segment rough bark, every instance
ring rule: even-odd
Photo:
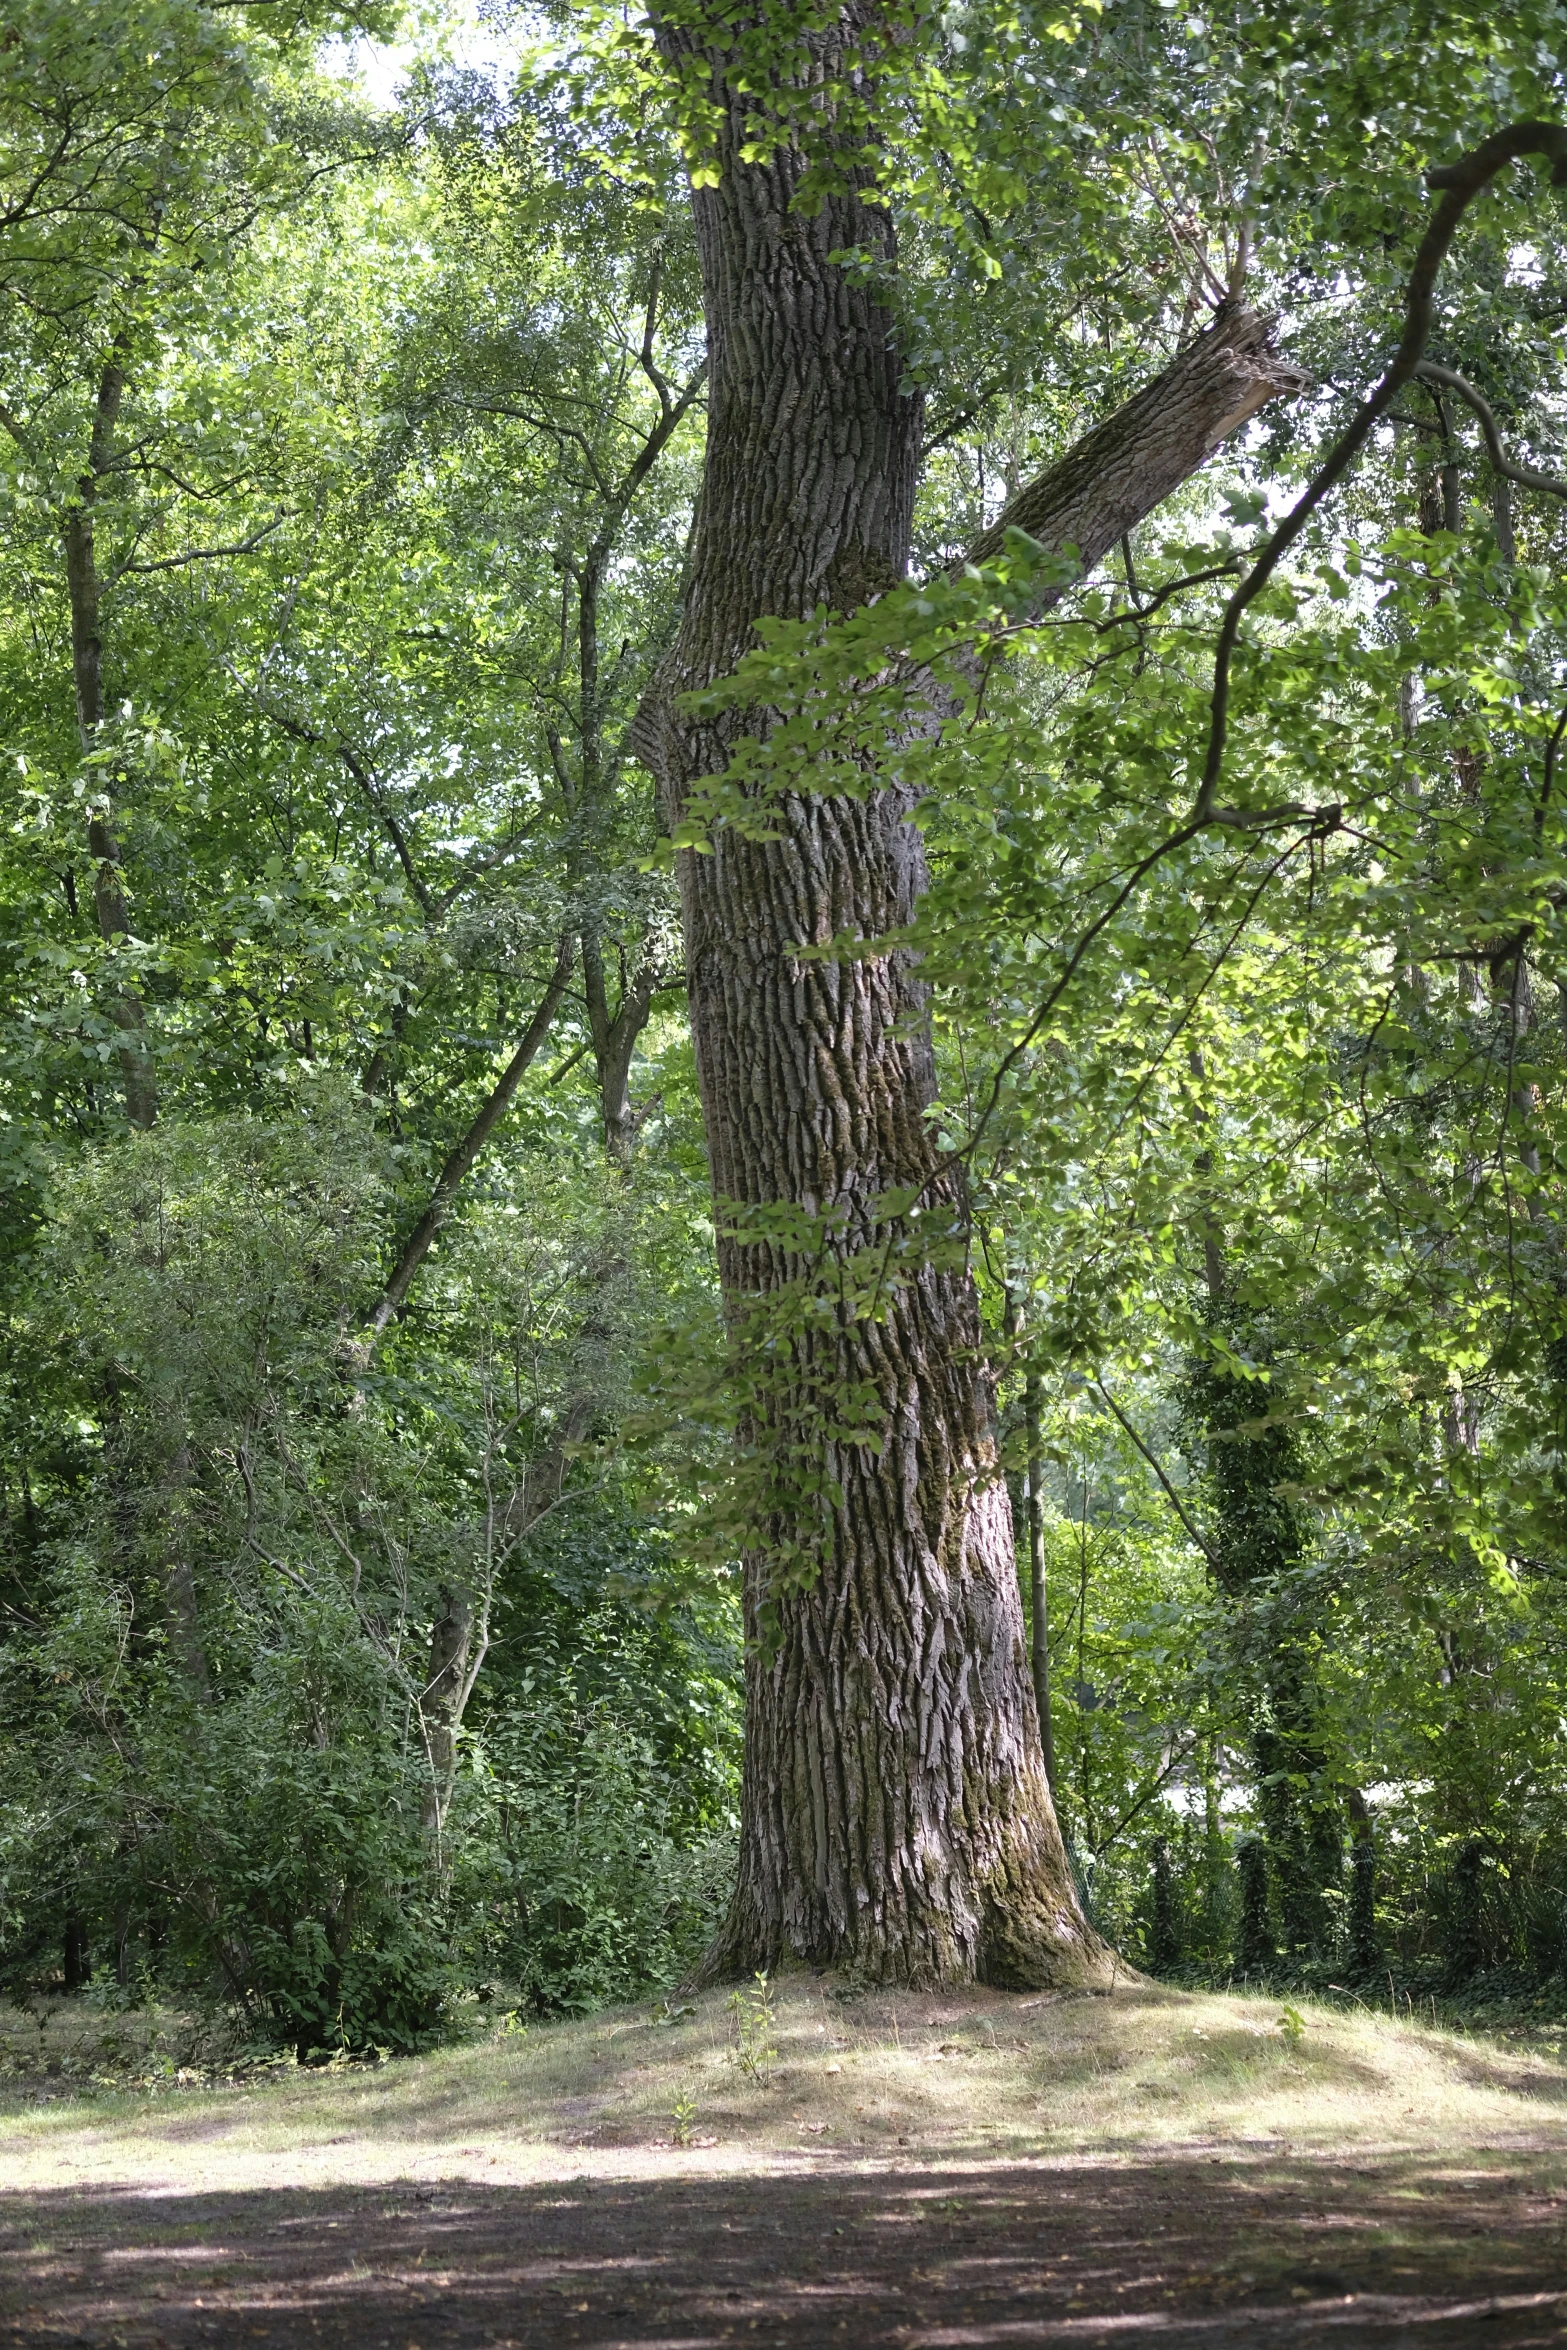
[[[993,561],[1002,551],[1007,529],[1017,527],[1051,548],[1075,547],[1086,570],[1094,567],[1112,547],[1198,470],[1209,455],[1275,396],[1304,387],[1307,378],[1273,349],[1270,322],[1238,303],[1225,302],[1209,326],[1157,378],[1069,450],[1061,460],[1013,498],[995,524],[973,543],[964,559],[972,564]]]
[[[798,1959],[888,1981],[1098,1982],[1111,1979],[1113,1959],[1081,1914],[1046,1780],[976,1297],[958,1252],[935,1249],[910,1264],[873,1320],[843,1312],[787,1344],[746,1437],[764,1458],[802,1447],[826,1478],[826,1492],[782,1491],[746,1570],[747,1728],[739,1873],[732,1909],[703,1971],[711,1977]],[[838,1264],[885,1238],[882,1195],[905,1185],[922,1191],[925,1230],[961,1242],[966,1212],[958,1180],[938,1164],[926,1118],[934,1077],[917,977],[902,956],[802,962],[798,948],[849,931],[871,939],[906,923],[924,878],[919,849],[890,753],[886,788],[867,800],[802,798],[782,806],[774,842],[718,833],[711,854],[681,859],[691,1012],[716,1197],[741,1211],[720,1244],[721,1277],[740,1338],[756,1302],[821,1279],[801,1252],[747,1235],[744,1212],[783,1203],[831,1221]],[[639,720],[638,743],[675,820],[690,782],[723,766],[730,732],[680,715],[675,698],[732,671],[761,616],[852,609],[905,575],[921,425],[886,315],[868,286],[829,258],[850,246],[890,258],[888,216],[850,191],[812,215],[790,209],[800,169],[792,148],[761,164],[738,161],[750,100],[714,80],[725,114],[720,184],[692,196],[706,292],[711,394],[705,474],[681,633]],[[1011,520],[1091,563],[1284,381],[1258,320],[1233,310],[1147,392],[1013,503]],[[851,1381],[875,1391],[884,1435],[879,1450],[822,1433],[822,1400]],[[838,19],[850,35],[870,14],[869,0]],[[692,35],[665,28],[666,53],[691,49]],[[780,1578],[778,1559],[811,1562]]]

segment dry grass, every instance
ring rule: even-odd
[[[1301,2034],[1281,2032],[1279,2000],[1122,1985],[1113,1995],[845,1996],[820,1980],[795,1975],[775,1987],[772,2022],[750,2033],[759,2068],[745,2070],[735,2014],[721,1992],[670,2011],[646,2007],[487,2037],[416,2060],[311,2073],[291,2068],[213,2088],[146,2042],[153,2027],[112,2020],[80,2002],[62,2004],[44,2021],[0,2016],[0,2185],[10,2191],[113,2183],[179,2192],[464,2177],[502,2185],[566,2177],[744,2173],[812,2165],[1051,2157],[1250,2147],[1303,2154],[1556,2148],[1567,2103],[1567,2069],[1554,2058],[1368,2013],[1301,2005]],[[150,2085],[112,2087],[116,2063]],[[118,2059],[101,2057],[104,2031],[122,2035]]]

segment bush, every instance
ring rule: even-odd
[[[711,1932],[732,1865],[738,1746],[737,1657],[721,1604],[669,1613],[662,1600],[663,1548],[612,1496],[566,1491],[519,1552],[506,1535],[505,1493],[550,1436],[571,1362],[533,1345],[534,1324],[555,1332],[568,1222],[553,1204],[543,1234],[516,1216],[492,1254],[493,1295],[470,1284],[478,1331],[447,1324],[425,1344],[423,1401],[412,1382],[414,1335],[387,1347],[374,1382],[351,1376],[346,1340],[376,1267],[366,1245],[386,1207],[386,1177],[360,1104],[323,1087],[294,1122],[241,1119],[138,1136],[56,1181],[29,1341],[70,1404],[78,1435],[52,1500],[0,1571],[24,1598],[0,1647],[0,1973],[18,1987],[113,1970],[126,1997],[140,1987],[235,2010],[248,2034],[313,2054],[420,2047],[443,2028],[450,1994],[501,1977],[532,2006],[578,2009],[670,1979]],[[431,1701],[433,1647],[457,1589],[472,1598],[477,1686],[457,1737]],[[518,1365],[502,1357],[495,1329],[530,1358],[527,1410]]]
[[[603,1595],[612,1555],[623,1591],[650,1567],[651,1537],[603,1518],[555,1531],[515,1593],[475,1722],[453,1840],[460,1854],[453,1896],[471,1949],[466,1968],[502,1978],[540,2011],[575,2012],[668,1983],[698,1956],[716,1926],[734,1875],[740,1725],[736,1662],[722,1623],[705,1627],[689,1615],[650,1617],[627,1598]]]
[[[458,1907],[481,1925],[486,1968],[512,1985],[523,2003],[543,2012],[580,2012],[669,1984],[697,1957],[715,1929],[734,1874],[735,1840],[722,1828],[689,1843],[676,1832],[679,1801],[650,1746],[624,1714],[602,1704],[576,1724],[576,1762],[564,1775],[551,1767],[554,1727],[543,1708],[497,1720],[486,1734],[482,1783],[470,1786],[457,1889]],[[482,1804],[489,1816],[482,1826],[473,1816]]]
[[[421,1834],[422,1757],[410,1752],[380,1657],[347,1624],[292,1611],[286,1642],[258,1662],[252,1679],[215,1721],[188,1716],[189,1743],[169,1740],[169,1716],[145,1749],[161,1818],[138,1851],[138,1907],[153,1915],[166,1903],[166,1972],[198,1992],[226,1994],[260,2033],[292,2045],[302,2060],[328,2052],[418,2048],[438,2033],[449,1970],[444,1924]]]

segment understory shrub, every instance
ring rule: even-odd
[[[584,1514],[553,1529],[531,1549],[528,1572],[511,1588],[473,1726],[455,1833],[459,1851],[454,1896],[469,1949],[467,1968],[505,1980],[525,2003],[544,2011],[575,2012],[670,1982],[697,1956],[716,1926],[733,1877],[738,1827],[740,1716],[737,1643],[722,1612],[653,1611],[658,1538],[631,1523]]]

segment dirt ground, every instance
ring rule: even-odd
[[[290,2350],[604,2350],[737,2344],[943,2350],[960,2345],[1491,2345],[1567,2344],[1567,2083],[1553,2049],[1522,2052],[1370,2019],[1307,2012],[1305,2034],[1280,2040],[1266,2004],[1151,1992],[1059,2006],[986,1995],[930,2015],[927,2003],[832,2005],[808,1987],[783,1995],[758,2069],[736,2064],[735,2021],[721,2003],[601,2019],[361,2075],[296,2076],[257,2088],[63,2094],[47,2072],[17,2079],[0,2116],[0,2345],[179,2350],[220,2343]]]
[[[319,2345],[321,2350],[536,2350],[654,2344],[677,2350],[729,2343],[805,2345],[1166,2344],[1559,2344],[1567,2340],[1567,2263],[1561,2199],[1533,2192],[1504,2166],[1462,2178],[1441,2164],[1166,2158],[1114,2164],[881,2167],[778,2178],[563,2181],[551,2190],[478,2187],[167,2195],[90,2190],[9,2199],[1,2245],[9,2303],[0,2338],[31,2345]]]

